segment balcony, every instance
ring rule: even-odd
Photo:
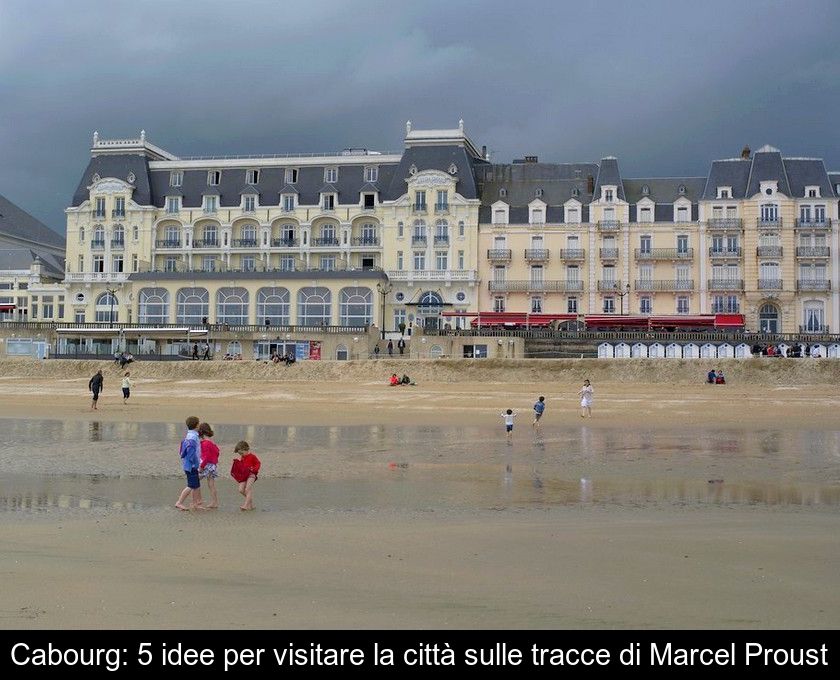
[[[444,204],[436,204],[434,210],[436,214],[449,214],[449,203]]]
[[[162,240],[156,240],[155,243],[156,248],[181,248],[181,239],[164,239]]]
[[[814,279],[797,279],[797,290],[802,291],[829,291],[831,288],[831,284],[830,280]]]
[[[693,248],[683,249],[654,248],[650,249],[635,249],[635,256],[637,260],[669,260],[692,259],[694,254]]]
[[[487,258],[492,261],[510,261],[512,258],[512,249],[487,249]]]
[[[547,249],[537,248],[539,249],[525,249],[525,257],[526,261],[534,262],[535,261],[548,261],[550,251]]]
[[[713,303],[711,307],[711,311],[713,314],[736,313],[740,313],[740,306],[737,304],[732,305],[727,303],[721,304],[715,304]]]
[[[93,240],[95,241],[91,241],[91,249],[94,250],[104,250],[107,243],[103,240]]]
[[[744,290],[744,281],[740,279],[710,279],[707,287],[709,291],[740,291]]]
[[[758,290],[783,290],[783,280],[779,279],[759,279],[757,283]]]
[[[717,249],[713,248],[709,248],[709,257],[713,259],[732,258],[740,258],[743,250],[739,247],[732,249]]]
[[[605,260],[614,260],[619,258],[619,248],[600,248],[600,257]]]
[[[104,209],[102,210],[93,210],[91,211],[91,215],[92,219],[97,220],[101,220],[106,218],[106,213]]]
[[[124,239],[112,239],[111,242],[111,249],[113,250],[122,249],[126,246],[125,245]]]
[[[795,229],[831,230],[832,226],[832,220],[827,218],[822,220],[805,220],[797,219],[795,222]]]
[[[708,230],[722,230],[726,231],[733,230],[741,230],[742,226],[742,220],[739,218],[713,218],[706,221]]]
[[[297,247],[299,244],[299,240],[295,238],[276,238],[271,240],[271,246],[276,248],[277,247],[287,247],[285,248]]]
[[[286,213],[290,213],[294,212],[296,208],[295,207],[294,205],[285,205],[285,203],[282,207],[282,212]]]
[[[694,289],[694,280],[635,280],[635,289],[638,291],[663,292],[686,291],[690,291]]]
[[[487,284],[490,292],[583,292],[583,281],[577,280],[568,281],[564,280],[508,280],[504,281],[491,281]]]
[[[757,246],[756,252],[758,257],[762,257],[777,258],[782,257],[783,253],[783,246]]]
[[[208,215],[212,215],[217,213],[217,207],[213,206],[204,206],[202,210],[203,214]]]
[[[77,283],[115,282],[117,283],[126,282],[129,276],[128,272],[81,272],[77,273],[65,273],[65,281]]]
[[[757,223],[757,227],[761,229],[780,229],[783,225],[781,217],[774,219],[767,219],[759,217],[756,221]]]
[[[340,240],[336,237],[319,237],[311,239],[311,245],[314,247],[336,247],[340,246]]]
[[[830,257],[830,247],[826,246],[800,246],[796,248],[796,256],[804,258],[826,258]]]
[[[357,237],[353,237],[351,241],[353,246],[364,247],[372,247],[379,246],[380,244],[379,238],[375,236],[361,236]]]
[[[436,235],[434,238],[434,246],[449,246],[449,235]]]
[[[474,282],[478,280],[477,270],[389,270],[387,273],[389,279],[393,281],[443,281]]]
[[[825,325],[807,325],[803,326],[799,326],[799,332],[806,334],[829,334],[830,330],[829,326]]]
[[[618,220],[605,220],[597,222],[597,229],[600,231],[616,231],[620,230],[621,226],[621,222]]]
[[[585,260],[585,249],[560,249],[560,260]]]
[[[599,280],[597,283],[597,290],[600,292],[619,292],[624,290],[624,288],[621,281],[605,280]]]
[[[113,219],[125,219],[126,214],[124,210],[119,210],[115,209],[111,211],[112,220]]]
[[[233,239],[231,243],[233,248],[253,248],[257,247],[259,243],[256,238],[243,238],[239,239]]]
[[[414,214],[427,214],[427,205],[424,203],[421,204],[416,204],[412,205],[411,212]]]
[[[194,249],[212,248],[216,248],[220,247],[220,242],[216,239],[205,239],[203,240],[193,240],[192,244]]]
[[[413,235],[412,238],[412,246],[418,246],[416,245],[426,246],[428,241],[426,235]]]

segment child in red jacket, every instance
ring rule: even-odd
[[[257,479],[261,464],[259,459],[254,453],[250,451],[250,445],[245,441],[240,441],[235,445],[234,454],[240,456],[238,468],[238,474],[234,477],[239,484],[239,491],[245,498],[244,504],[240,508],[240,510],[254,510],[253,499],[253,485]]]

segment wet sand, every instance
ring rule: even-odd
[[[394,627],[447,628],[712,627],[835,628],[839,626],[840,429],[836,424],[838,390],[830,385],[692,387],[598,382],[592,420],[577,416],[576,384],[428,383],[396,390],[377,383],[289,383],[261,380],[137,378],[131,405],[123,407],[113,375],[98,412],[90,412],[85,379],[4,376],[0,381],[0,434],[15,444],[1,452],[0,569],[7,578],[0,610],[1,627]],[[224,457],[238,436],[251,437],[266,466],[257,487],[257,513],[241,513],[230,480],[220,480],[222,509],[204,513],[179,513],[169,507],[182,484],[175,455],[183,417],[194,412],[215,425]],[[530,429],[530,407],[538,393],[549,397],[542,434]],[[499,410],[510,407],[520,412],[512,444],[505,443]]]

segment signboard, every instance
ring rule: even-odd
[[[321,341],[310,341],[309,360],[321,360]]]
[[[296,343],[295,350],[295,354],[296,360],[305,360],[309,358],[309,341],[300,341]]]

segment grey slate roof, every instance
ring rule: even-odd
[[[713,161],[702,197],[705,200],[713,200],[717,198],[717,186],[723,186],[732,187],[732,198],[740,199],[745,197],[752,163],[751,159],[727,159]]]
[[[24,239],[31,242],[63,250],[65,246],[65,238],[52,230],[34,217],[17,206],[0,194],[0,238],[4,234],[17,239]]]
[[[126,181],[131,172],[135,175],[133,199],[138,205],[151,205],[151,194],[148,165],[146,157],[138,154],[123,154],[121,155],[99,155],[91,158],[75,192],[72,205],[77,207],[90,198],[87,187],[92,184],[93,176],[97,174],[102,178],[113,177]],[[166,188],[168,188],[168,172],[167,174]]]
[[[673,204],[678,198],[685,197],[695,204],[702,196],[706,181],[705,177],[680,177],[675,178],[636,178],[623,180],[623,184],[626,200],[633,205],[644,198],[649,198],[656,203]],[[642,190],[645,185],[649,188],[649,194],[645,195]],[[681,194],[679,190],[680,186],[685,186],[685,193]]]
[[[437,170],[448,173],[450,166],[454,163],[457,167],[457,173],[453,176],[457,179],[456,191],[466,199],[477,199],[478,195],[475,173],[477,168],[486,165],[486,161],[474,157],[463,146],[442,144],[430,146],[413,146],[406,149],[398,166],[393,170],[390,180],[387,184],[380,171],[379,185],[385,188],[382,198],[386,200],[394,200],[405,194],[407,189],[406,179],[410,176],[409,170],[413,164],[418,171],[429,170]]]
[[[820,195],[824,198],[834,196],[833,186],[829,178],[822,159],[815,159],[784,158],[784,164],[793,197],[805,197],[805,186],[820,186]]]
[[[760,182],[765,181],[778,181],[778,191],[789,198],[792,194],[780,151],[759,151],[754,154],[747,189],[747,197],[760,193]]]
[[[594,194],[595,198],[601,198],[601,186],[617,186],[617,199],[622,200],[626,200],[625,196],[617,159],[613,157],[607,157],[600,160],[598,176],[596,178]]]
[[[593,196],[587,192],[588,177],[595,178],[599,167],[595,164],[515,163],[488,165],[478,169],[477,176],[481,201],[483,206],[489,206],[498,201],[502,201],[513,207],[526,207],[537,198],[550,206],[561,206],[573,198],[584,204],[591,202]],[[553,222],[551,209],[549,208],[546,219]],[[500,196],[500,189],[506,190],[506,196]],[[544,194],[538,197],[536,193],[539,188]],[[514,224],[513,212],[508,219]],[[572,193],[576,188],[578,192],[577,197]]]
[[[36,258],[40,259],[42,267],[42,274],[47,277],[59,280],[64,279],[64,266],[63,259],[48,253],[40,253],[28,248],[0,248],[0,271],[17,270],[28,270]]]

